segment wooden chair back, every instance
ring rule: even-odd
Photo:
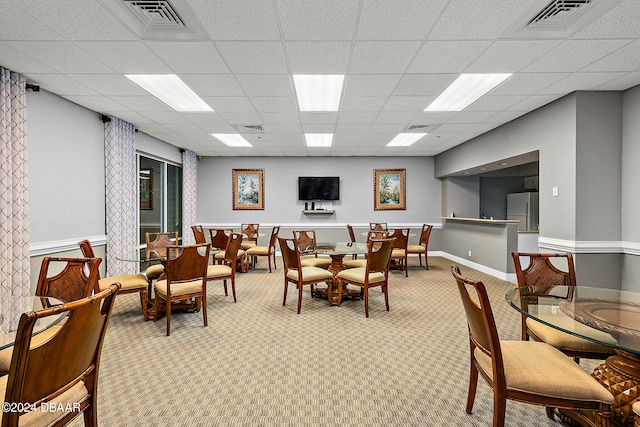
[[[255,243],[257,246],[259,235],[259,224],[241,224],[241,229],[240,231],[242,236],[245,241]]]
[[[369,230],[367,234],[367,240],[368,244],[371,240],[378,240],[385,239],[389,237],[389,234],[387,230]]]
[[[351,225],[347,224],[346,226],[348,230],[349,236],[351,242],[354,243],[357,241],[353,227]]]
[[[432,229],[433,229],[433,225],[423,224],[422,229],[419,240],[419,244],[424,245],[427,247]]]
[[[70,413],[58,420],[54,425],[64,425],[77,416],[79,412],[84,412],[86,426],[97,426],[96,397],[100,356],[104,338],[116,294],[121,285],[115,283],[109,289],[91,296],[59,306],[22,314],[19,323],[7,383],[5,401],[28,404],[44,401],[49,401],[75,387],[82,387],[82,381],[90,396],[78,402],[79,411]],[[39,319],[65,312],[69,313],[59,331],[50,339],[39,345],[31,347],[31,342],[34,325]],[[3,411],[1,426],[17,426],[27,422],[28,418],[38,416],[37,412],[26,413]]]
[[[512,255],[519,287],[538,285],[553,286],[557,285],[572,286],[576,286],[576,278],[572,254],[553,254],[523,253],[513,252]],[[567,270],[562,270],[552,263],[552,260],[566,260]],[[521,263],[521,257],[529,257],[529,265],[523,269]]]
[[[99,291],[98,281],[99,279],[99,266],[102,260],[99,258],[59,258],[45,257],[42,262],[35,293],[36,296],[51,297],[67,302],[75,301],[90,296],[94,290]]]
[[[395,238],[396,240],[394,247],[397,249],[402,249],[406,250],[408,245],[409,234],[410,228],[397,228],[388,236],[391,238]]]
[[[92,246],[89,240],[86,239],[81,241],[78,244],[83,255],[83,257],[88,258],[95,258],[95,254]]]
[[[388,223],[375,223],[371,222],[373,223],[369,223],[369,228],[370,230],[379,231],[385,231],[388,229],[387,224]]]
[[[269,248],[272,248],[275,252],[275,246],[277,241],[278,235],[280,228],[280,226],[274,226],[272,230],[272,231],[269,242]]]
[[[301,254],[316,254],[316,234],[314,230],[294,230],[293,235],[297,242],[298,249]]]
[[[162,258],[166,256],[166,249],[168,246],[177,245],[179,240],[178,233],[176,230],[175,232],[151,233],[145,233],[146,247],[146,260],[148,261],[154,258]]]
[[[233,272],[235,269],[237,259],[237,255],[240,248],[243,237],[241,233],[231,233],[229,236],[226,248],[225,249],[225,262],[230,264]]]
[[[167,294],[170,295],[170,284],[173,282],[183,282],[196,280],[207,276],[207,271],[210,248],[210,244],[206,243],[187,246],[172,245],[167,247],[167,257],[165,270],[167,275]]]
[[[279,237],[277,239],[280,246],[284,264],[285,272],[286,277],[286,271],[291,270],[299,270],[301,263],[299,248],[298,243],[295,237],[290,239]]]
[[[212,247],[222,249],[227,247],[228,242],[230,235],[233,231],[233,230],[226,228],[209,228],[210,237],[211,245]]]
[[[389,238],[387,239],[381,239],[371,240],[368,247],[367,260],[367,269],[369,273],[374,272],[381,272],[388,273],[391,256],[396,240],[395,238]]]
[[[196,244],[200,244],[207,243],[206,240],[206,236],[203,227],[200,225],[193,225],[191,228],[193,232]]]

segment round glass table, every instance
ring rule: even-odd
[[[14,344],[20,318],[22,314],[31,311],[38,311],[48,307],[62,304],[63,302],[54,298],[30,296],[25,297],[17,296],[3,297],[0,303],[0,350],[10,347]],[[67,313],[65,312],[38,319],[35,324],[32,335],[36,335],[59,323],[66,317]]]
[[[314,294],[326,295],[330,306],[337,305],[340,300],[338,293],[338,285],[336,275],[345,268],[343,264],[343,258],[347,255],[362,255],[368,253],[368,245],[365,243],[349,242],[323,242],[315,244],[315,252],[328,255],[332,261],[328,269],[333,274],[333,280],[327,283],[328,287],[325,289],[316,289]],[[360,298],[360,290],[355,291],[344,285],[342,292],[342,298],[353,297]]]
[[[613,394],[616,399],[613,408],[615,416],[614,420],[621,425],[632,425],[634,416],[631,406],[640,399],[640,293],[608,289],[577,286],[529,286],[510,290],[506,294],[506,301],[519,312],[552,328],[613,348],[616,354],[608,358],[593,371],[592,376]]]

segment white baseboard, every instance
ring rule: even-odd
[[[429,255],[440,256],[451,260],[457,263],[465,266],[474,269],[502,280],[513,282],[517,280],[516,273],[510,273],[502,272],[474,262],[444,252],[438,251],[433,252],[429,251]]]

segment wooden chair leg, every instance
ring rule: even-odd
[[[470,370],[469,383],[468,394],[466,406],[466,413],[471,415],[475,399],[476,392],[478,380],[478,371],[474,363],[470,362]],[[473,347],[471,351],[473,358]]]
[[[283,302],[283,306],[285,306],[287,295],[288,286],[288,282],[285,277],[284,286],[284,291]]]
[[[206,302],[206,287],[201,298],[202,304],[203,318],[205,328],[206,326],[207,328],[208,324],[207,307]]]
[[[549,419],[554,420],[555,418],[555,408],[547,406],[545,408],[546,414]]]
[[[422,260],[421,255],[422,254],[418,253],[419,257],[419,263],[421,267],[422,265]]]
[[[225,296],[229,296],[228,295],[227,280],[225,278],[223,281],[223,285],[225,293]]]
[[[385,300],[386,310],[389,311],[389,307],[388,292],[388,284],[384,283],[386,284],[382,285],[383,289],[384,296]]]
[[[268,262],[269,270],[270,274],[272,272],[271,261],[271,257],[269,254],[268,258]]]
[[[303,285],[300,283],[298,283],[298,301],[297,314],[300,314],[301,310],[302,295]]]
[[[140,297],[142,310],[145,322],[149,320],[149,316],[147,304],[148,304],[148,298],[147,289],[144,289],[140,291]]]
[[[236,297],[235,280],[235,278],[232,274],[231,281],[232,293],[234,301],[234,303],[237,302]]]
[[[367,286],[366,286],[362,289],[364,289],[364,299],[365,311],[365,315],[367,318],[369,317],[368,306],[369,295]]]
[[[170,327],[171,307],[171,301],[169,296],[168,294],[165,303],[166,301],[165,311],[166,309],[166,335],[170,337]]]

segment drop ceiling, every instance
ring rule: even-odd
[[[184,32],[174,37],[161,29],[146,35],[120,10],[123,0],[2,0],[0,20],[0,65],[26,76],[28,82],[94,111],[133,123],[139,130],[181,148],[192,150],[202,156],[434,156],[576,90],[625,90],[640,83],[640,1],[586,0],[582,15],[561,12],[539,30],[527,25],[550,1],[514,0],[172,0],[164,1],[185,16]],[[123,74],[176,73],[216,111],[205,113],[177,113],[129,81]],[[461,73],[514,73],[510,79],[461,112],[424,112],[425,107]],[[345,80],[339,112],[299,112],[291,76],[295,74],[345,74]],[[430,133],[410,147],[384,147],[397,134],[414,126],[426,126]],[[212,137],[210,133],[237,133],[239,128],[253,147],[231,148]],[[335,133],[331,148],[306,148],[303,133]]]

